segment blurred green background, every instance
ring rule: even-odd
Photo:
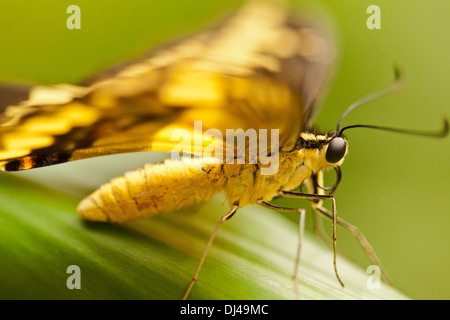
[[[450,139],[436,139],[417,137],[364,129],[349,130],[347,136],[350,142],[350,152],[343,166],[343,179],[336,193],[339,216],[357,226],[363,231],[399,289],[408,296],[417,299],[450,299],[450,293],[450,196]],[[406,70],[407,82],[404,90],[358,110],[347,117],[345,124],[371,124],[404,128],[439,129],[443,118],[450,115],[450,44],[448,15],[450,3],[439,0],[424,1],[414,0],[379,0],[374,3],[360,0],[330,0],[314,1],[290,1],[298,6],[305,5],[326,11],[332,21],[339,45],[339,53],[334,80],[315,123],[326,131],[334,129],[341,114],[356,99],[385,85],[392,80],[392,66],[396,62]],[[51,84],[64,82],[75,83],[121,60],[134,57],[155,45],[206,26],[225,13],[239,5],[242,1],[210,1],[190,0],[146,1],[142,0],[116,1],[10,1],[0,0],[0,81]],[[338,246],[365,269],[370,263],[354,238],[341,227],[338,231]],[[81,7],[81,30],[67,30],[66,25],[66,9],[71,3]],[[370,30],[366,27],[367,7],[376,3],[381,9],[381,30]],[[68,179],[81,176],[76,173],[61,174],[63,183],[75,193],[84,189]],[[44,169],[18,175],[47,181]],[[93,187],[95,180],[86,174],[80,183]],[[288,201],[293,206],[303,205],[309,207],[307,203]],[[335,178],[331,172],[329,183]]]

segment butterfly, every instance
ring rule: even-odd
[[[320,26],[292,12],[289,8],[273,2],[250,1],[233,15],[212,28],[158,47],[138,58],[102,72],[79,85],[64,84],[47,87],[2,86],[0,111],[0,169],[7,171],[24,170],[106,155],[140,151],[162,151],[193,155],[146,166],[109,181],[81,202],[77,210],[84,219],[118,223],[181,209],[186,205],[207,200],[221,190],[225,190],[230,207],[229,212],[221,217],[207,244],[195,274],[183,298],[187,298],[196,281],[208,251],[221,224],[232,217],[243,205],[254,204],[280,211],[295,211],[304,219],[305,210],[301,208],[283,208],[270,203],[276,196],[292,197],[310,200],[316,216],[325,216],[333,221],[334,271],[341,284],[336,265],[336,226],[340,224],[356,236],[374,263],[380,265],[370,245],[358,229],[337,217],[335,198],[332,194],[340,180],[340,167],[347,152],[348,142],[339,127],[326,133],[319,133],[309,128],[331,76],[336,48],[331,38]],[[336,170],[338,180],[333,187],[323,187],[323,172],[330,169]],[[267,167],[267,157],[273,160],[275,169],[271,174],[262,174]],[[322,205],[324,200],[332,202],[331,212]],[[276,132],[263,142],[261,133]],[[293,191],[303,185],[308,189],[308,193]],[[390,87],[374,96],[380,96],[394,89]],[[180,132],[187,133],[190,138],[184,139]],[[228,140],[230,129],[234,135]],[[236,139],[242,143],[234,144]],[[317,225],[319,235],[321,226]]]

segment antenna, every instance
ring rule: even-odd
[[[372,93],[358,100],[349,106],[342,115],[337,125],[337,132],[339,132],[342,123],[346,116],[352,111],[359,107],[379,99],[383,97],[391,94],[401,90],[405,81],[404,72],[395,64],[393,69],[394,73],[394,80],[391,84],[386,87]]]

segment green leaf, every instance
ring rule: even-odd
[[[227,212],[223,197],[219,195],[203,205],[189,208],[185,210],[121,225],[86,222],[79,218],[75,209],[80,197],[59,192],[9,174],[1,173],[0,181],[0,299],[181,299],[193,275],[205,245],[219,217]],[[248,206],[239,210],[233,218],[225,223],[219,232],[205,262],[198,281],[191,292],[190,299],[296,299],[292,278],[297,241],[298,227],[279,213],[255,206]],[[346,286],[341,288],[334,274],[332,252],[307,233],[303,241],[302,255],[298,283],[300,299],[405,299],[405,296],[383,283],[380,289],[369,290],[366,285],[369,274],[342,258],[338,256],[338,268],[341,277]],[[78,265],[81,271],[81,289],[69,290],[65,284],[69,275],[66,268],[71,265]]]

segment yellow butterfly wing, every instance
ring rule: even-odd
[[[174,136],[181,128],[202,139],[182,142],[195,154],[200,155],[212,137],[205,132],[209,129],[219,130],[225,138],[227,129],[278,129],[280,149],[285,150],[292,148],[300,133],[309,123],[328,78],[335,49],[322,30],[292,14],[283,6],[268,2],[253,1],[241,8],[236,14],[215,28],[155,49],[138,59],[102,73],[79,86],[65,85],[32,88],[27,100],[6,107],[0,118],[0,168],[7,171],[22,170],[103,155],[139,151],[171,151],[181,143]],[[226,149],[225,140],[216,141]],[[201,120],[201,130],[194,125]]]

